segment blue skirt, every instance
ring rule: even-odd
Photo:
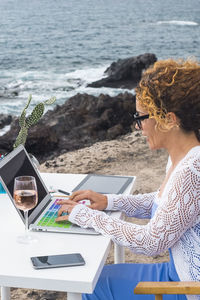
[[[168,263],[142,264],[122,264],[106,265],[103,269],[93,294],[84,294],[82,297],[83,300],[148,300],[152,300],[156,299],[154,295],[138,295],[134,294],[134,289],[139,281],[180,281],[177,274],[173,272],[173,276],[171,276],[171,266],[170,262]],[[185,300],[187,299],[185,295],[164,295],[162,300]]]

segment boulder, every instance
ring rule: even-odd
[[[78,94],[70,98],[61,106],[57,105],[54,110],[49,110],[35,126],[29,129],[28,137],[25,146],[27,151],[35,155],[39,160],[41,162],[47,159],[52,158],[62,153],[91,145],[98,141],[113,139],[121,135],[131,132],[131,128],[133,121],[133,115],[135,111],[135,96],[128,92],[112,97],[102,94],[98,97],[86,94]],[[7,153],[11,151],[15,140],[19,131],[18,121],[16,120],[12,123],[10,131],[0,137],[0,153]]]
[[[142,72],[157,61],[155,54],[147,53],[141,55],[124,59],[120,59],[116,62],[113,62],[104,72],[107,77],[101,79],[90,84],[88,84],[88,87],[95,87],[93,88],[105,87],[120,88],[133,89],[137,85],[141,78]]]
[[[13,119],[12,115],[6,114],[2,114],[1,112],[0,117],[0,129],[1,129],[7,125],[10,125],[13,120]]]

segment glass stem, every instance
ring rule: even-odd
[[[26,211],[24,212],[25,222],[25,233],[28,234],[28,211]]]

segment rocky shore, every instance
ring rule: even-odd
[[[143,70],[148,68],[151,65],[157,60],[155,54],[147,53],[134,57],[132,57],[124,59],[120,59],[116,62],[113,62],[110,67],[107,68],[104,73],[108,76],[107,77],[92,83],[87,86],[91,87],[109,87],[133,89],[137,85],[141,78],[142,72]]]
[[[28,137],[26,143],[26,147],[27,151],[35,155],[41,162],[66,152],[89,146],[99,141],[107,140],[111,140],[132,131],[131,127],[133,122],[133,115],[135,112],[135,97],[133,89],[139,81],[143,71],[157,60],[155,54],[147,53],[135,57],[131,57],[126,59],[121,59],[112,63],[110,67],[104,72],[108,75],[99,82],[90,83],[95,87],[96,85],[101,86],[106,86],[125,87],[130,89],[130,92],[125,92],[113,97],[102,94],[97,97],[86,94],[78,94],[70,98],[62,105],[57,105],[54,109],[47,112],[38,123],[29,129]],[[10,124],[10,129],[7,133],[0,136],[0,153],[5,154],[12,151],[14,143],[19,131],[19,123],[16,117],[0,115],[0,128]]]

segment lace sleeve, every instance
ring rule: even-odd
[[[200,209],[200,165],[198,164],[192,170],[188,168],[182,170],[173,176],[172,177],[161,200],[162,203],[160,204],[153,217],[147,225],[137,225],[113,218],[100,211],[95,211],[82,205],[77,205],[72,211],[69,220],[83,227],[91,227],[104,235],[111,237],[113,241],[121,245],[129,247],[134,252],[149,255],[155,255],[164,251],[172,246],[188,228],[194,225]]]
[[[108,201],[108,205],[106,209],[109,210],[117,210],[122,211],[128,216],[133,217],[146,218],[150,218],[151,214],[151,211],[153,203],[157,194],[157,192],[153,192],[155,193],[142,194],[134,195],[107,195]]]

